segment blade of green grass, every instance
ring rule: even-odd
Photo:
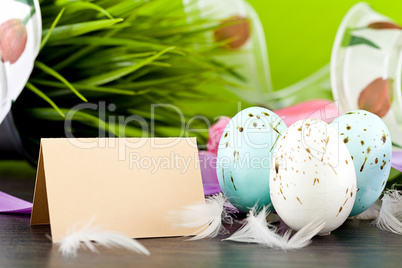
[[[65,10],[65,8],[63,8],[55,19],[51,26],[47,31],[47,32],[43,37],[40,46],[40,52],[42,49],[45,45],[53,32],[54,29],[59,21]]]
[[[54,109],[55,110],[64,118],[65,118],[65,115],[57,105],[45,94],[44,93],[29,82],[27,82],[26,87],[41,98],[50,104]]]
[[[110,94],[129,95],[135,95],[144,94],[144,92],[123,89],[108,87],[100,87],[96,86],[84,85],[73,83],[72,85],[77,89],[83,91],[90,91],[106,93]],[[52,81],[41,79],[31,79],[31,83],[32,82],[36,84],[48,86],[57,88],[61,88],[63,89],[68,87],[63,83]],[[50,92],[49,96],[55,95],[51,93]],[[68,91],[71,92],[71,90]]]
[[[106,64],[111,62],[115,62],[131,60],[135,59],[148,57],[156,54],[157,52],[153,51],[151,52],[137,53],[114,56],[110,54],[101,56],[99,55],[94,55],[94,59],[90,61],[83,61],[75,65],[76,66],[81,67],[85,67],[85,68],[100,64]]]
[[[165,84],[173,82],[178,81],[196,76],[198,74],[189,73],[191,74],[187,74],[169,77],[163,78],[153,78],[149,80],[136,82],[130,83],[125,83],[117,84],[116,86],[124,89],[125,88],[133,89],[138,88],[153,86],[161,84]]]
[[[59,80],[63,83],[77,96],[82,100],[86,102],[87,102],[87,100],[82,94],[77,91],[71,83],[67,81],[64,77],[54,70],[43,63],[38,61],[35,61],[34,66],[38,68],[44,72],[54,77]]]
[[[49,45],[55,46],[66,45],[80,45],[103,46],[127,46],[132,47],[138,50],[142,48],[149,50],[150,49],[160,50],[172,47],[168,45],[159,44],[131,39],[120,38],[108,37],[89,37],[85,36],[85,37],[74,38],[70,38],[57,41],[53,42]],[[182,55],[185,53],[175,50],[171,52]]]
[[[91,32],[107,28],[108,27],[120,22],[124,19],[114,19],[112,20],[101,20],[86,22],[67,25],[55,27],[51,36],[48,41],[49,43],[61,40],[70,39],[68,38],[79,36]],[[49,30],[44,30],[43,34],[46,35]]]
[[[118,79],[131,73],[152,62],[157,59],[161,56],[169,51],[173,50],[176,47],[170,47],[161,51],[155,55],[148,58],[132,66],[130,66],[111,71],[100,75],[96,75],[87,79],[83,80],[78,83],[82,84],[92,85],[96,86],[108,83]]]
[[[126,0],[128,1],[123,1],[117,2],[116,0],[116,4],[106,9],[109,13],[114,14],[117,16],[119,16],[126,12],[131,10],[135,10],[136,7],[139,6],[143,5],[146,1],[140,1]]]
[[[114,17],[106,10],[100,6],[96,4],[89,2],[84,2],[78,1],[74,2],[68,1],[64,1],[66,5],[68,8],[70,13],[71,12],[78,11],[88,9],[92,10],[97,11],[110,19],[114,19]],[[96,16],[99,17],[101,16]]]

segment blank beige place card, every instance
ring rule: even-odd
[[[195,138],[86,138],[78,139],[57,138],[53,139],[42,139],[38,164],[31,225],[50,224],[53,242],[58,242],[77,226],[87,224],[92,218],[93,224],[101,226],[103,230],[118,232],[133,238],[179,236],[191,234],[195,229],[174,228],[167,219],[169,211],[178,210],[185,206],[204,201],[204,195],[198,157],[198,152]]]

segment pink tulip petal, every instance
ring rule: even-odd
[[[299,120],[306,119],[318,119],[324,121],[328,123],[332,122],[335,118],[339,116],[339,112],[338,108],[337,103],[332,101],[326,100],[310,100],[288,107],[279,109],[274,112],[280,116],[287,126],[291,125]]]
[[[216,154],[219,144],[219,142],[224,131],[231,118],[229,117],[222,116],[218,121],[210,127],[209,132],[209,139],[207,143],[207,150]]]

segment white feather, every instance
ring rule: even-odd
[[[380,212],[381,206],[381,200],[377,200],[371,207],[360,214],[356,215],[357,216],[350,217],[350,219],[367,220],[374,220],[378,218]]]
[[[256,243],[271,248],[277,248],[285,250],[290,250],[304,247],[310,244],[311,238],[318,234],[325,226],[325,222],[321,220],[314,220],[300,230],[290,239],[291,230],[286,231],[283,235],[280,235],[276,232],[277,228],[266,221],[267,211],[265,208],[258,213],[257,214],[255,209],[251,210],[247,217],[246,223],[237,231],[228,238],[223,240],[247,243]]]
[[[77,252],[81,247],[86,248],[93,252],[98,253],[97,246],[103,246],[107,248],[119,247],[147,255],[150,255],[150,252],[143,246],[140,243],[133,239],[124,235],[114,232],[101,230],[100,226],[91,227],[94,217],[90,221],[81,228],[76,231],[77,227],[73,228],[73,230],[69,232],[69,234],[61,240],[59,250],[63,256],[70,257],[77,257]]]
[[[372,223],[380,229],[392,232],[398,234],[402,235],[402,191],[394,190],[389,190],[384,193],[382,200],[382,204],[378,218]]]
[[[222,194],[206,197],[205,203],[199,203],[185,207],[181,210],[170,212],[170,219],[175,227],[184,228],[200,228],[189,236],[195,236],[189,239],[192,240],[197,240],[199,239],[216,237],[220,233],[227,233],[227,230],[223,227],[222,222],[229,223],[229,224],[233,223],[233,218],[229,214],[231,211],[226,210],[224,206],[226,199]]]

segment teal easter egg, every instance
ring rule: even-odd
[[[356,110],[344,114],[335,119],[331,124],[333,128],[337,129],[341,139],[347,147],[353,160],[355,168],[357,183],[357,194],[353,208],[351,212],[350,216],[354,216],[363,212],[376,202],[383,191],[389,176],[391,167],[392,145],[390,134],[384,122],[376,115],[367,111],[361,110]]]
[[[229,122],[224,131],[220,140],[217,155],[217,175],[222,191],[231,204],[243,212],[247,212],[256,205],[260,207],[271,205],[269,185],[270,167],[273,154],[277,143],[281,135],[287,128],[282,119],[273,112],[267,109],[259,107],[251,107],[237,113]]]

